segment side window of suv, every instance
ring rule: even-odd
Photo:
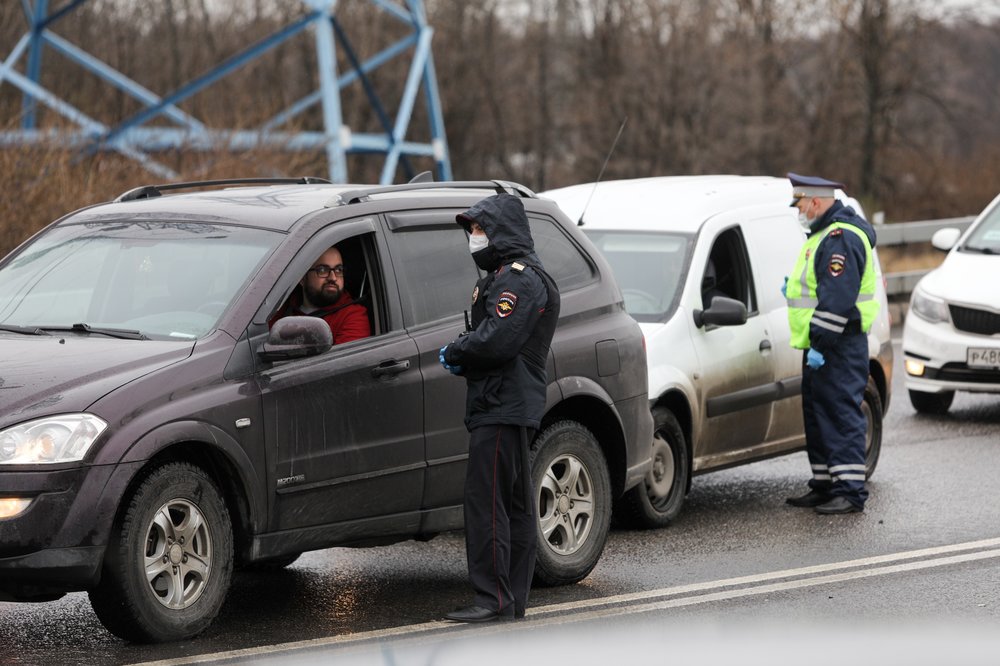
[[[458,225],[453,222],[455,213],[449,212],[429,218],[424,214],[390,216],[389,225],[393,232],[393,263],[400,286],[404,325],[408,327],[427,323],[457,314],[469,309],[472,289],[480,274],[469,254],[467,238]]]
[[[536,251],[542,263],[561,291],[568,291],[592,282],[595,278],[595,273],[591,264],[563,230],[550,218],[529,215],[530,228]]]
[[[753,282],[749,267],[748,254],[745,241],[739,227],[732,227],[720,233],[714,242],[702,278],[702,293],[703,307],[708,308],[713,297],[724,296],[741,302],[745,305],[748,313],[756,313],[757,307]]]

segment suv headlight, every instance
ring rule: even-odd
[[[930,322],[950,322],[950,316],[947,303],[945,301],[931,297],[918,288],[914,290],[911,301],[910,308],[911,312]]]
[[[23,423],[0,431],[0,465],[58,463],[74,462],[82,460],[93,443],[107,427],[107,423],[94,415],[83,413],[76,413],[47,417]]]

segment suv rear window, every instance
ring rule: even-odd
[[[593,281],[595,274],[591,264],[561,228],[552,219],[529,216],[529,223],[536,251],[546,271],[555,281],[561,293],[580,287]]]

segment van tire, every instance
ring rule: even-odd
[[[866,449],[865,453],[866,475],[867,479],[871,478],[879,460],[882,442],[883,426],[883,409],[881,397],[873,378],[869,376],[862,403],[862,411],[866,420]]]
[[[95,613],[108,630],[125,640],[144,643],[172,641],[192,638],[206,629],[219,612],[228,591],[233,567],[233,536],[228,510],[216,485],[202,469],[191,464],[179,462],[164,465],[154,470],[140,482],[131,495],[126,497],[124,513],[116,523],[106,552],[100,584],[88,594]],[[151,580],[147,579],[146,569],[162,562],[162,571]]]
[[[680,514],[690,483],[690,462],[686,438],[674,414],[666,407],[654,407],[652,413],[654,422],[653,467],[640,484],[626,493],[616,509],[616,521],[624,525],[639,528],[660,528],[668,525]]]
[[[586,577],[596,565],[604,549],[610,525],[612,505],[610,478],[605,457],[596,438],[590,430],[575,421],[566,420],[557,422],[545,428],[532,444],[532,479],[537,512],[538,540],[534,580],[538,584],[552,586],[576,583]]]

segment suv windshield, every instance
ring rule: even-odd
[[[675,233],[651,233],[611,232],[584,228],[585,233],[598,248],[610,264],[623,294],[626,311],[638,321],[661,321],[673,311],[683,283],[691,237]]]
[[[963,250],[988,254],[1000,254],[1000,207],[995,207],[988,217],[977,226],[961,248]]]
[[[130,330],[151,338],[193,339],[207,333],[282,236],[270,231],[206,223],[117,220],[55,227],[46,232],[0,267],[0,327],[33,329],[62,329],[127,337]]]

